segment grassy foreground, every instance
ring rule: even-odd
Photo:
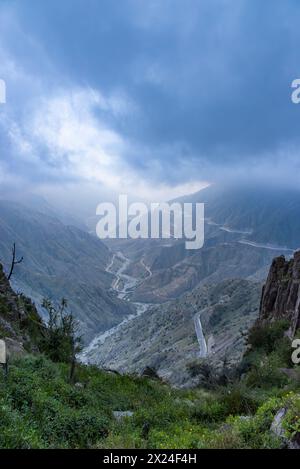
[[[297,385],[293,382],[266,384],[262,378],[259,386],[249,386],[252,370],[245,380],[212,390],[197,389],[184,391],[173,389],[159,381],[107,373],[90,366],[77,366],[75,385],[69,383],[69,367],[64,364],[54,363],[42,355],[29,355],[11,363],[7,380],[0,378],[0,447],[5,448],[224,448],[275,448],[283,446],[281,441],[271,433],[270,427],[277,410],[283,407],[289,408],[284,424],[287,437],[299,432],[300,398]],[[112,411],[129,411],[134,415],[117,422]]]

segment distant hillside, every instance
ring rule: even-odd
[[[187,252],[182,245],[161,249],[162,253],[153,259],[153,266],[151,263],[155,250],[145,256],[145,263],[149,266],[152,271],[152,276],[145,279],[143,283],[137,288],[133,296],[136,301],[146,301],[154,303],[158,303],[178,298],[183,294],[190,291],[194,288],[202,285],[219,283],[226,279],[237,278],[242,278],[257,281],[262,281],[267,274],[268,267],[274,255],[273,251],[258,248],[233,242],[218,243],[214,246],[208,246],[196,251]],[[179,249],[183,254],[183,258],[179,261],[175,262]],[[164,260],[167,267],[163,265]]]
[[[16,202],[0,201],[0,260],[8,270],[10,264],[12,243],[16,242],[18,254],[24,257],[24,262],[16,268],[12,279],[12,283],[15,289],[24,293],[35,301],[37,306],[41,304],[43,296],[59,302],[62,297],[67,297],[71,309],[76,317],[81,323],[81,330],[87,341],[96,333],[109,328],[120,322],[125,315],[130,314],[133,309],[129,304],[118,299],[109,292],[112,276],[105,269],[111,257],[110,252],[100,240],[75,227],[64,225],[59,219],[31,209]]]
[[[174,299],[196,287],[209,283],[215,283],[232,278],[241,278],[264,282],[273,257],[282,254],[289,256],[300,246],[300,191],[272,187],[246,186],[221,187],[211,186],[195,194],[178,199],[177,202],[205,202],[205,244],[201,250],[186,250],[184,240],[167,239],[163,240],[111,240],[109,246],[113,249],[120,249],[135,262],[130,268],[132,273],[142,276],[144,280],[135,291],[133,300],[159,303]],[[141,269],[140,261],[142,258],[151,271],[151,276],[145,275],[145,269]]]
[[[180,202],[201,202],[205,203],[206,209],[206,218],[210,221],[222,226],[245,233],[244,237],[249,240],[259,243],[263,243],[296,249],[300,247],[300,190],[264,185],[266,186],[252,185],[250,184],[241,186],[237,185],[220,187],[216,185],[211,186],[203,190],[189,196],[179,199]]]
[[[245,280],[227,280],[219,284],[199,287],[175,301],[151,309],[135,320],[129,322],[92,349],[87,356],[88,362],[124,372],[134,372],[141,373],[146,366],[154,368],[162,378],[173,384],[181,386],[189,386],[197,383],[189,371],[189,364],[200,358],[199,347],[195,330],[194,317],[196,313],[200,313],[204,332],[208,346],[208,360],[215,368],[220,366],[226,357],[229,366],[234,366],[239,362],[245,350],[245,339],[248,329],[252,326],[258,315],[259,301],[261,289],[261,284],[256,283]]]

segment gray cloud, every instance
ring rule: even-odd
[[[94,90],[110,102],[122,104],[124,113],[91,106],[88,112],[94,129],[99,128],[93,146],[102,149],[98,134],[104,127],[123,143],[110,149],[114,161],[110,167],[110,176],[121,171],[123,179],[140,178],[151,186],[153,181],[162,185],[179,185],[191,180],[216,180],[232,178],[245,178],[277,180],[287,184],[298,183],[300,106],[292,105],[290,84],[300,73],[300,54],[297,49],[300,38],[300,4],[294,0],[255,0],[149,1],[125,0],[117,4],[107,0],[41,2],[36,0],[14,0],[0,5],[1,47],[0,78],[7,76],[10,101],[5,110],[0,108],[1,173],[9,172],[40,183],[47,178],[55,181],[85,177],[80,171],[91,159],[91,139],[85,140],[87,147],[80,146],[80,166],[70,156],[70,145],[56,147],[53,139],[46,138],[54,129],[47,130],[40,120],[41,133],[32,127],[33,117],[49,122],[40,110],[41,102],[72,94],[72,90]],[[20,138],[32,148],[31,158],[28,146],[26,159],[9,131],[8,123],[14,122]],[[64,171],[66,159],[74,170]]]

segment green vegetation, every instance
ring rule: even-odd
[[[293,365],[291,361],[291,342],[284,334],[290,324],[286,321],[281,320],[264,326],[260,325],[254,326],[250,331],[248,339],[250,349],[245,355],[240,367],[242,371],[248,370],[248,372],[245,378],[245,383],[249,388],[257,387],[255,388],[269,389],[276,388],[281,389],[288,384],[288,377],[282,371],[283,368],[291,368]]]
[[[202,375],[205,384],[195,389],[181,390],[172,388],[155,377],[151,378],[121,375],[102,371],[94,367],[77,364],[75,369],[75,355],[80,349],[80,340],[76,334],[76,325],[64,299],[57,309],[48,300],[43,304],[49,314],[49,326],[45,327],[32,303],[21,295],[15,295],[3,280],[0,298],[0,312],[5,327],[2,332],[2,337],[9,337],[7,331],[12,331],[14,343],[23,345],[28,354],[10,360],[8,377],[0,373],[0,419],[1,423],[0,448],[175,448],[281,448],[286,441],[273,434],[270,428],[278,411],[284,409],[282,431],[287,439],[297,442],[300,431],[300,379],[291,379],[291,372],[298,372],[290,360],[292,350],[290,342],[285,335],[288,324],[282,321],[264,326],[254,326],[249,335],[248,350],[237,370],[230,370],[225,360],[223,370],[219,375],[210,367],[208,362],[190,364],[189,371],[194,376]],[[132,411],[132,416],[118,419],[114,416],[114,411]]]
[[[280,386],[259,383],[259,387],[251,386],[246,382],[251,378],[252,368],[241,381],[207,390],[200,389],[184,390],[173,389],[157,380],[119,375],[100,371],[96,367],[77,365],[74,385],[69,383],[69,365],[61,363],[55,363],[42,355],[28,355],[12,362],[8,378],[0,377],[0,416],[1,422],[0,447],[5,448],[274,448],[281,447],[283,442],[269,431],[275,415],[282,406],[288,408],[284,424],[286,435],[292,438],[299,430],[300,397],[293,382],[287,384],[285,390]],[[119,421],[113,417],[113,411],[129,411],[134,414]]]
[[[51,301],[45,299],[42,305],[46,310],[49,316],[48,327],[44,329],[42,336],[38,343],[39,349],[43,352],[53,361],[59,363],[59,362],[68,363],[71,365],[70,374],[70,380],[74,379],[74,375],[76,360],[76,356],[82,349],[82,340],[78,333],[77,322],[74,318],[71,312],[68,311],[68,307],[67,300],[63,298],[59,307],[58,308],[53,305]]]
[[[43,325],[40,317],[32,301],[22,294],[16,296],[13,298],[14,304],[14,309],[7,299],[5,296],[0,295],[0,318],[3,318],[4,323],[8,322],[11,327],[6,327],[0,324],[0,338],[5,338],[10,337],[14,338],[17,336],[23,337],[23,342],[24,348],[28,351],[32,351],[32,350],[40,339],[43,329]],[[0,267],[0,282],[2,271]]]

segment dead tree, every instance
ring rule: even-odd
[[[10,271],[7,278],[8,278],[9,281],[13,273],[14,269],[15,266],[23,262],[23,257],[17,260],[16,257],[16,247],[15,243],[13,243],[12,254],[12,259]]]

